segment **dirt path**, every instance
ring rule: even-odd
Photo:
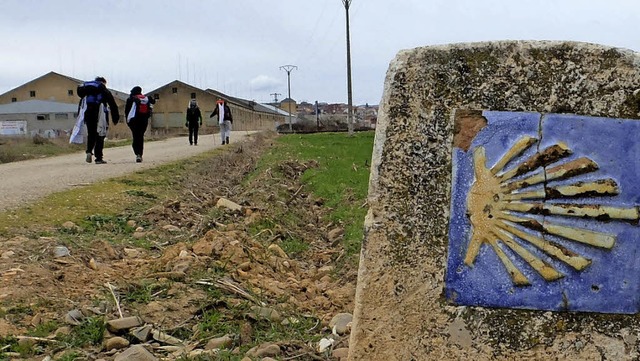
[[[49,194],[90,183],[123,175],[144,169],[152,168],[162,164],[190,157],[213,149],[221,146],[218,134],[202,136],[198,146],[190,146],[186,137],[173,138],[163,141],[145,142],[144,162],[136,164],[131,146],[125,146],[105,149],[104,158],[109,164],[99,165],[86,163],[84,152],[54,157],[3,164],[0,164],[0,211],[15,208],[28,202],[32,202]],[[232,133],[231,138],[232,144],[243,141],[251,132],[239,131]]]

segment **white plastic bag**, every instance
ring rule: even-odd
[[[69,144],[83,144],[84,140],[83,134],[84,114],[86,107],[86,103],[83,98],[80,108],[76,122],[71,133]]]

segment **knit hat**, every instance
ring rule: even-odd
[[[140,86],[136,86],[131,89],[131,95],[137,95],[142,94],[142,88]]]

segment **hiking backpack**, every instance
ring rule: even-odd
[[[187,109],[187,120],[192,121],[197,121],[198,119],[197,114],[198,108],[196,107],[190,107],[188,108]]]
[[[103,102],[103,93],[99,86],[102,84],[97,81],[88,81],[77,87],[77,93],[81,98],[85,98],[88,105],[93,104],[97,105]]]
[[[148,116],[150,111],[149,98],[144,95],[140,94],[134,96],[138,99],[136,106],[136,115],[139,116]]]

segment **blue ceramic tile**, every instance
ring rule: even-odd
[[[474,138],[469,151],[454,147],[448,258],[445,291],[446,297],[455,304],[477,306],[613,313],[637,313],[640,306],[639,282],[640,278],[640,229],[637,219],[627,220],[615,219],[614,211],[607,211],[614,219],[587,217],[575,217],[559,214],[535,214],[529,211],[510,211],[506,213],[519,219],[534,220],[541,224],[575,232],[586,231],[596,235],[597,240],[608,239],[613,241],[597,247],[566,238],[553,231],[544,232],[509,223],[518,231],[561,250],[569,251],[589,264],[585,267],[574,267],[563,261],[546,253],[520,236],[515,236],[511,247],[501,240],[494,243],[505,253],[502,261],[489,242],[483,242],[474,258],[465,264],[465,258],[475,232],[469,215],[478,207],[469,208],[467,201],[476,181],[473,152],[480,147],[485,151],[487,168],[491,168],[520,139],[527,137],[537,138],[537,142],[504,166],[505,171],[512,169],[536,153],[554,145],[561,144],[572,153],[512,179],[521,180],[536,172],[548,175],[555,166],[585,158],[598,165],[597,169],[562,179],[552,179],[547,182],[547,187],[557,187],[582,182],[581,187],[597,181],[607,180],[615,183],[616,192],[603,195],[584,194],[568,197],[517,200],[522,203],[537,203],[546,206],[565,204],[565,208],[574,211],[573,205],[606,206],[635,214],[640,203],[640,143],[636,139],[640,134],[640,121],[634,120],[600,118],[571,115],[501,112],[483,112],[488,124]],[[515,252],[517,246],[547,266],[544,272]],[[514,192],[544,189],[541,185],[517,188]],[[511,270],[522,273],[518,278],[508,272],[505,262],[513,264]],[[489,230],[498,229],[489,220]],[[512,202],[501,200],[499,206]],[[487,232],[494,241],[499,238]]]

